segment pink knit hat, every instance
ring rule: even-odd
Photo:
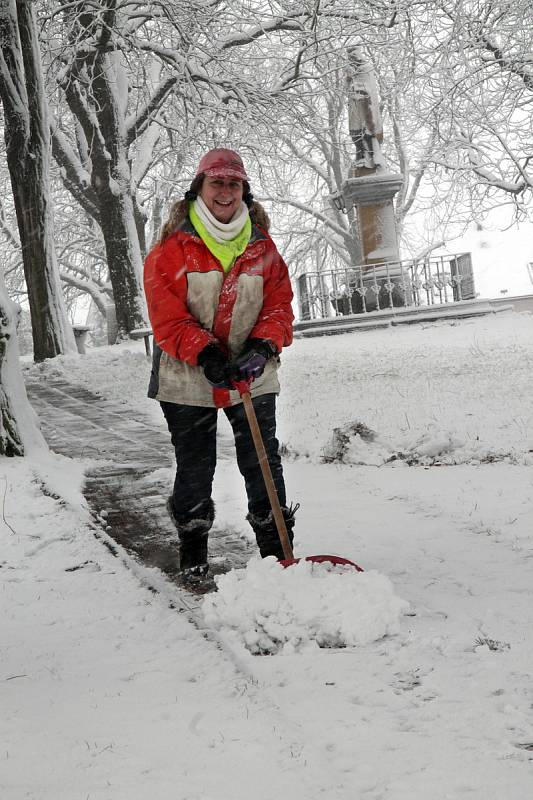
[[[232,178],[238,179],[244,181],[248,180],[242,159],[236,152],[229,149],[221,148],[217,148],[210,151],[202,157],[197,170],[196,176],[203,174],[209,177]]]

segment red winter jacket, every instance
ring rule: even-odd
[[[287,268],[270,237],[260,228],[253,226],[251,239],[244,253],[238,257],[230,271],[225,274],[220,263],[210,252],[187,218],[178,231],[152,249],[145,262],[144,285],[154,337],[154,366],[149,394],[159,400],[189,405],[225,407],[241,401],[237,392],[212,388],[197,363],[197,357],[206,345],[213,342],[221,343],[231,357],[238,355],[249,337],[271,339],[278,351],[291,344],[293,314],[291,304],[293,295]],[[252,396],[279,391],[277,374],[278,359],[273,358],[268,361],[263,375],[253,383]]]

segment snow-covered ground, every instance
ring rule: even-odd
[[[399,800],[526,799],[533,784],[533,601],[533,316],[508,313],[491,317],[296,341],[283,358],[278,434],[284,445],[289,498],[300,503],[295,546],[298,554],[329,552],[353,559],[365,567],[364,580],[337,597],[350,647],[321,648],[304,632],[315,625],[318,612],[298,632],[298,646],[279,647],[276,655],[251,655],[250,632],[261,592],[269,616],[285,631],[315,602],[316,579],[292,573],[296,589],[281,585],[276,565],[254,561],[247,575],[230,575],[206,616],[216,635],[209,639],[170,606],[174,589],[161,581],[161,594],[149,593],[131,562],[114,558],[93,535],[80,492],[83,464],[54,455],[2,461],[2,591],[0,796],[46,800],[146,800],[241,800],[270,798]],[[129,408],[143,409],[156,425],[162,425],[159,407],[145,397],[148,366],[140,345],[108,348],[27,368],[32,375],[65,377]],[[216,482],[217,523],[248,535],[242,481],[232,460],[220,461]],[[220,434],[228,438],[228,426],[221,414]]]

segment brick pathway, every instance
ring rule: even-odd
[[[173,467],[174,461],[169,435],[165,429],[156,427],[139,412],[135,414],[80,387],[74,387],[62,380],[44,381],[28,380],[26,386],[29,399],[40,419],[42,431],[52,451],[74,458],[94,459],[100,462],[87,468],[84,494],[94,514],[112,538],[146,565],[159,568],[179,585],[179,575],[177,569],[179,550],[176,532],[166,513],[165,502],[170,488],[166,479],[157,474],[156,470]],[[211,570],[214,574],[245,565],[255,549],[235,532],[214,529],[210,536],[210,552]]]

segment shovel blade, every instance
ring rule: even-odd
[[[280,560],[280,564],[285,568],[296,564],[302,560],[318,563],[330,563],[334,565],[342,565],[354,567],[359,572],[363,572],[363,569],[356,563],[348,559],[333,555],[327,555],[313,555],[302,558],[288,559]]]

